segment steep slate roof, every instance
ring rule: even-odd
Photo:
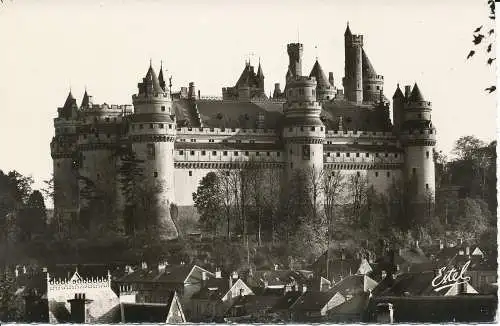
[[[348,295],[353,295],[370,291],[376,287],[378,283],[369,277],[361,274],[349,276],[340,281],[336,284],[334,286],[329,292],[334,293],[340,292],[345,298]]]
[[[327,87],[331,86],[331,85],[322,68],[317,59],[316,59],[315,63],[310,73],[309,77],[315,77],[316,79],[317,85],[323,87]]]
[[[207,272],[208,276],[214,276],[214,274],[207,271],[196,265],[167,265],[164,270],[159,271],[158,269],[139,269],[117,280],[117,282],[124,283],[139,282],[137,283],[147,282],[168,283],[175,284],[179,284],[184,283],[189,276],[192,276],[192,272],[197,271],[203,271]],[[198,278],[201,280],[201,277],[195,276]]]
[[[154,91],[157,93],[162,93],[163,91],[163,90],[160,85],[159,80],[152,66],[150,64],[150,66],[145,77],[145,81],[151,81],[153,86]]]
[[[376,76],[377,74],[366,54],[364,48],[362,51],[362,64],[363,76]]]
[[[292,307],[291,309],[295,311],[318,311],[322,309],[338,292],[331,292],[307,291],[302,295]]]
[[[328,130],[339,130],[339,116],[342,116],[343,128],[345,130],[356,130],[379,131],[391,131],[391,124],[389,114],[375,105],[357,105],[341,100],[335,100],[323,103],[321,115],[325,119],[324,123]]]
[[[425,101],[425,100],[417,84],[415,83],[412,91],[410,96],[409,97],[409,102],[418,102]]]
[[[85,90],[81,105],[82,108],[88,107],[90,103],[90,99],[88,94],[87,91],[88,90]]]
[[[403,94],[401,89],[400,88],[399,84],[397,84],[397,88],[393,96],[393,99],[399,98],[397,99],[403,98],[404,100],[404,94]]]
[[[356,295],[352,298],[337,306],[330,310],[327,314],[328,318],[326,321],[334,321],[336,317],[344,316],[349,315],[362,315],[365,311],[368,305],[370,297],[370,294],[365,292],[358,295]]]

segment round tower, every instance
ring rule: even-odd
[[[312,171],[321,172],[323,168],[323,144],[325,137],[325,127],[323,123],[320,119],[321,107],[316,99],[316,81],[314,77],[297,76],[289,81],[286,96],[287,100],[284,104],[284,113],[283,138],[285,145],[285,151],[287,166],[286,171],[289,180],[293,176],[296,171]]]
[[[399,84],[397,84],[397,88],[392,98],[393,100],[393,122],[393,129],[395,133],[399,133],[403,121],[402,120],[404,117],[404,108],[405,98],[399,86]]]
[[[291,43],[287,45],[287,51],[289,58],[289,64],[288,68],[289,74],[287,71],[287,79],[291,77],[292,78],[298,76],[302,76],[302,62],[303,48],[303,44],[299,43]]]
[[[146,75],[138,86],[138,94],[133,95],[134,114],[130,116],[129,139],[133,152],[139,160],[143,161],[142,165],[143,173],[143,190],[151,192],[145,195],[151,200],[150,217],[158,221],[163,229],[160,232],[160,236],[167,239],[176,238],[178,234],[170,215],[170,204],[175,201],[174,188],[174,145],[176,134],[176,123],[170,95],[161,88],[156,74],[151,65]]]
[[[416,83],[404,106],[404,113],[401,135],[401,141],[405,151],[405,156],[404,173],[410,200],[412,203],[419,203],[434,202],[435,196],[435,170],[433,154],[436,141],[436,130],[432,124],[431,117],[431,102],[425,100]]]
[[[53,162],[54,202],[54,216],[58,223],[59,231],[63,232],[68,225],[72,222],[77,222],[79,210],[79,195],[78,178],[79,156],[77,145],[77,134],[79,125],[78,118],[78,107],[75,99],[70,91],[63,107],[58,108],[58,117],[54,118],[55,135],[50,143]]]
[[[348,24],[344,35],[345,41],[345,76],[343,82],[344,87],[347,99],[352,102],[359,103],[363,103],[363,68],[362,70],[363,62],[363,35],[353,35],[350,30],[349,26]]]

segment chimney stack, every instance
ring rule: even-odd
[[[195,87],[194,82],[190,82],[189,84],[188,93],[188,98],[193,100],[196,99],[196,91]]]
[[[71,306],[70,311],[70,319],[71,323],[75,323],[82,324],[86,323],[86,311],[85,307],[87,303],[90,303],[90,300],[86,300],[85,293],[75,293],[74,299],[67,300],[69,301]]]
[[[218,268],[217,267],[215,274],[215,278],[219,278],[218,279],[222,278],[222,274],[220,269]]]
[[[306,285],[302,285],[302,293],[308,292],[307,291],[307,286]]]
[[[410,95],[411,91],[411,87],[410,85],[406,85],[405,88],[405,99],[408,99]]]
[[[444,249],[444,243],[440,238],[439,243],[439,249],[442,250]]]

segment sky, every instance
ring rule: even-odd
[[[309,73],[317,57],[325,72],[333,71],[336,86],[340,88],[344,69],[344,52],[343,35],[348,20],[352,33],[364,35],[364,48],[378,74],[385,75],[385,96],[391,99],[398,82],[402,85],[417,83],[424,96],[433,106],[432,118],[438,132],[437,149],[449,154],[456,139],[464,135],[474,135],[485,141],[496,139],[496,94],[489,95],[483,90],[496,82],[494,66],[486,66],[485,46],[471,60],[465,59],[472,46],[472,30],[481,25],[490,28],[486,0],[396,0],[307,0],[275,0],[231,1],[227,0],[155,1],[107,1],[5,0],[0,7],[0,149],[0,169],[4,171],[16,170],[35,179],[35,189],[51,176],[50,141],[54,134],[53,119],[64,102],[70,89],[80,105],[85,86],[96,103],[131,104],[138,82],[144,77],[151,59],[157,70],[162,60],[168,75],[172,75],[173,91],[194,81],[202,95],[221,95],[221,88],[234,85],[242,70],[246,59],[257,65],[260,58],[265,76],[266,93],[271,92],[276,81],[283,85],[288,62],[285,44],[299,41],[304,44],[303,73]]]

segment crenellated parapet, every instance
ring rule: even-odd
[[[111,276],[108,272],[108,277],[98,277],[85,279],[80,277],[75,277],[75,275],[70,279],[51,279],[49,274],[47,272],[47,292],[49,293],[59,291],[83,291],[92,289],[107,288],[111,289]]]

